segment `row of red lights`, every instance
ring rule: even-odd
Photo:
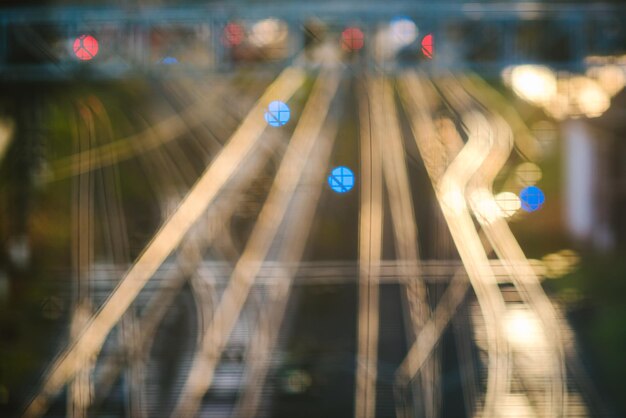
[[[84,34],[76,38],[73,45],[73,49],[74,53],[78,59],[85,61],[91,60],[98,54],[99,48],[99,44],[95,36]],[[342,33],[342,48],[347,51],[357,51],[363,48],[365,39],[363,32],[357,27],[348,27]],[[243,42],[245,35],[243,27],[235,23],[228,23],[224,30],[222,40],[226,46],[237,46]],[[433,34],[427,34],[421,41],[422,54],[429,59],[433,58],[434,51]]]

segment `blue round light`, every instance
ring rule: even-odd
[[[277,127],[285,125],[289,121],[290,117],[290,109],[284,102],[280,101],[274,101],[269,104],[268,109],[265,113],[265,119],[270,126]]]
[[[545,201],[545,196],[542,190],[535,186],[529,186],[521,190],[520,195],[521,205],[522,209],[528,212],[532,212],[540,209]]]
[[[332,190],[338,193],[345,193],[351,190],[354,186],[355,179],[352,171],[348,167],[340,166],[333,169],[328,177],[328,183]]]
[[[161,60],[161,63],[164,64],[168,65],[177,64],[178,62],[178,61],[175,57],[169,56],[168,56]]]

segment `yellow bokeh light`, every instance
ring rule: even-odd
[[[549,68],[544,66],[532,65],[522,65],[514,68],[511,73],[511,82],[513,89],[518,96],[532,103],[541,105],[547,103],[553,98],[557,91],[557,83],[555,73]]]
[[[495,196],[495,200],[500,209],[502,215],[507,218],[512,216],[516,214],[521,207],[521,202],[517,194],[510,192],[501,192]]]
[[[546,270],[545,275],[549,278],[559,278],[573,271],[579,262],[579,257],[577,253],[572,250],[562,250],[558,252],[545,255],[542,259]]]
[[[610,107],[612,95],[621,90],[626,82],[626,77],[621,67],[614,65],[593,68],[588,71],[588,76],[571,74],[567,72],[559,72],[558,75],[548,67],[537,65],[521,65],[503,70],[502,75],[505,84],[510,85],[516,94],[522,99],[541,107],[554,118],[558,120],[569,118],[586,117],[591,118],[600,116]]]
[[[251,30],[250,41],[253,45],[260,47],[266,47],[286,41],[288,34],[288,28],[286,23],[277,19],[269,18],[271,19],[265,19],[258,22],[253,25]]]
[[[574,77],[571,81],[572,85],[571,89],[572,93],[576,95],[575,98],[578,107],[583,114],[588,117],[597,117],[603,114],[610,106],[610,98],[604,90],[599,85],[599,84],[586,77]]]
[[[516,178],[518,182],[521,186],[526,186],[535,185],[542,177],[542,173],[541,169],[537,164],[530,162],[524,162],[517,166],[516,171]]]
[[[624,71],[620,66],[610,64],[601,66],[593,67],[587,70],[587,76],[588,76],[598,82],[598,83],[605,92],[611,96],[615,95],[623,89],[626,83],[626,75]]]

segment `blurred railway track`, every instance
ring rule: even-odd
[[[456,332],[458,361],[473,369],[471,373],[460,372],[467,416],[496,417],[514,415],[557,417],[591,416],[601,409],[576,356],[571,330],[542,287],[543,264],[527,258],[509,228],[508,215],[494,196],[494,179],[510,161],[513,149],[532,161],[538,144],[512,107],[501,108],[502,99],[476,74],[467,77],[413,70],[397,75],[367,68],[355,81],[336,45],[326,44],[322,62],[298,58],[261,91],[252,77],[237,87],[233,80],[215,85],[195,79],[168,81],[170,117],[147,123],[144,132],[114,141],[104,106],[95,100],[80,108],[75,153],[55,161],[49,182],[73,178],[73,258],[74,296],[67,345],[51,363],[23,416],[42,417],[67,386],[67,413],[76,417],[97,415],[124,374],[127,416],[271,416],[273,397],[262,390],[271,386],[281,335],[295,288],[353,285],[356,292],[355,363],[348,368],[354,375],[354,417],[367,418],[384,415],[438,417],[444,413],[441,345],[446,331]],[[325,196],[324,181],[338,149],[342,122],[338,109],[346,98],[347,84],[356,88],[359,162],[357,176],[356,232],[336,239],[358,241],[357,261],[306,260],[307,251]],[[142,165],[158,203],[162,224],[135,261],[131,261],[118,167],[123,161]],[[454,246],[445,257],[434,259],[424,257],[409,162],[422,166],[434,193],[430,202],[453,240],[434,235],[428,245]],[[381,361],[381,319],[390,305],[403,303],[401,325],[393,329],[407,345],[397,365]],[[233,218],[251,184],[264,174],[272,158],[277,161],[268,190],[264,190],[241,241],[234,235]],[[157,337],[180,296],[189,291],[193,325],[184,342]],[[304,101],[289,140],[289,130],[267,130],[263,112],[271,101]],[[165,367],[153,354],[157,347],[169,344],[180,350],[167,399],[160,399],[153,381]],[[241,363],[223,373],[230,351],[241,350]],[[392,300],[380,289],[391,284],[399,286],[401,300]],[[232,399],[225,400],[210,391],[224,381]],[[102,263],[94,258],[95,239],[103,240]],[[254,104],[246,103],[245,95],[259,97]],[[409,145],[417,150],[417,159],[409,157]],[[306,376],[300,375],[298,384],[307,387]],[[446,289],[439,298],[433,289]]]

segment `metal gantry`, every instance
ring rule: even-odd
[[[452,71],[470,69],[493,73],[514,64],[539,62],[570,70],[583,69],[586,56],[625,54],[626,31],[621,24],[626,18],[626,7],[608,4],[498,3],[426,3],[398,1],[381,3],[310,2],[263,4],[232,3],[195,6],[130,8],[94,7],[61,7],[30,9],[6,9],[0,12],[0,80],[34,80],[111,79],[141,77],[168,78],[186,76],[204,77],[207,73],[230,72],[238,68],[272,69],[290,63],[298,54],[304,43],[307,23],[319,22],[327,25],[330,36],[338,42],[341,31],[349,25],[361,26],[365,37],[364,47],[354,69],[381,67],[375,58],[375,36],[394,17],[405,16],[416,21],[421,36],[433,34],[435,47],[434,60],[423,59],[419,43],[404,48],[387,70],[419,66]],[[254,60],[237,58],[232,46],[224,42],[224,32],[229,22],[241,24],[244,38],[253,24],[264,19],[279,19],[287,25],[289,38],[284,51],[274,58],[265,51],[256,51]],[[86,61],[76,58],[73,47],[76,38],[87,33],[99,40],[100,52],[93,59]]]

